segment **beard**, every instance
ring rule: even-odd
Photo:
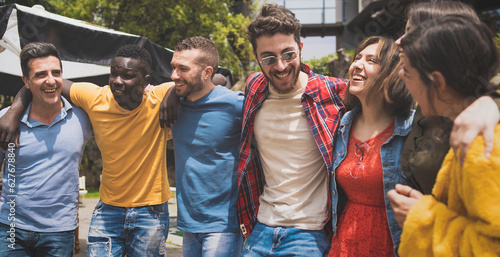
[[[270,84],[273,89],[280,94],[284,94],[289,93],[295,90],[300,72],[301,66],[300,62],[298,66],[290,65],[283,71],[281,72],[274,70],[270,70],[269,73],[264,70],[260,64],[259,65],[264,75]],[[291,76],[288,81],[281,82],[276,76],[276,74],[282,74],[285,73],[291,73],[287,76]]]
[[[197,75],[192,77],[190,81],[182,80],[179,81],[185,82],[184,83],[186,87],[184,91],[183,92],[177,89],[176,90],[177,95],[181,97],[186,97],[195,92],[199,91],[203,89],[203,83],[201,77],[201,75],[202,71],[199,71]]]

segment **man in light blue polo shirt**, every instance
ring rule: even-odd
[[[20,119],[20,135],[18,148],[13,142],[9,144],[6,152],[0,152],[0,160],[4,160],[3,185],[0,200],[0,256],[43,256],[73,256],[74,230],[77,226],[78,196],[78,171],[86,141],[92,136],[91,124],[85,112],[79,108],[73,106],[61,96],[62,84],[62,67],[58,51],[52,44],[37,42],[25,46],[20,55],[23,74],[22,79],[33,96],[31,103]],[[0,110],[0,117],[4,115],[8,108]]]

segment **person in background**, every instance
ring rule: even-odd
[[[400,217],[399,222],[403,229],[401,246],[399,252],[403,256],[498,256],[500,252],[500,221],[497,216],[500,210],[500,127],[498,124],[495,129],[495,138],[493,151],[488,159],[484,155],[485,148],[483,137],[477,137],[462,162],[455,157],[458,153],[450,149],[439,172],[432,194],[424,196],[419,192],[408,187],[400,185],[400,191],[406,191],[414,204],[406,216]],[[498,50],[491,33],[485,25],[476,20],[464,16],[450,15],[425,22],[411,31],[400,41],[404,51],[403,66],[399,73],[408,89],[420,104],[424,116],[434,115],[445,116],[452,120],[476,99],[499,87],[488,82],[498,72],[499,62]]]
[[[83,151],[87,141],[92,135],[92,128],[87,115],[83,110],[70,104],[61,94],[63,85],[62,66],[58,50],[50,43],[34,42],[24,46],[20,54],[21,64],[23,74],[22,79],[26,86],[33,96],[26,109],[18,120],[20,124],[20,143],[17,147],[12,141],[5,152],[0,151],[0,160],[4,161],[3,180],[4,184],[0,198],[0,256],[8,257],[25,256],[58,256],[71,257],[73,252],[75,229],[78,225],[77,217],[79,185],[78,174]],[[9,107],[0,111],[0,116],[4,115]]]
[[[226,87],[227,81],[226,77],[223,75],[219,73],[215,73],[213,77],[212,82],[216,85],[220,85]]]

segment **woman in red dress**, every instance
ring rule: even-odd
[[[335,142],[334,176],[331,187],[334,234],[329,256],[394,256],[398,245],[401,231],[394,218],[386,197],[387,191],[394,188],[395,183],[409,184],[400,167],[399,157],[406,138],[412,126],[413,115],[412,98],[397,75],[399,60],[398,50],[393,40],[382,37],[371,37],[364,40],[355,52],[354,59],[349,70],[349,82],[344,102],[348,111],[342,118]]]

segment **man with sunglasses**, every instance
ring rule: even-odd
[[[305,256],[323,256],[328,251],[329,241],[325,235],[324,230],[330,214],[328,195],[328,173],[332,172],[333,151],[332,146],[334,133],[344,109],[341,100],[346,88],[346,81],[313,73],[309,67],[301,62],[301,51],[303,44],[300,40],[300,24],[293,13],[284,7],[268,4],[263,6],[261,12],[248,27],[248,37],[253,47],[254,54],[262,71],[254,74],[248,79],[246,87],[238,180],[239,185],[238,211],[241,231],[245,237],[249,237],[243,251],[243,256],[268,256],[271,252],[275,256],[286,256],[299,253]]]

